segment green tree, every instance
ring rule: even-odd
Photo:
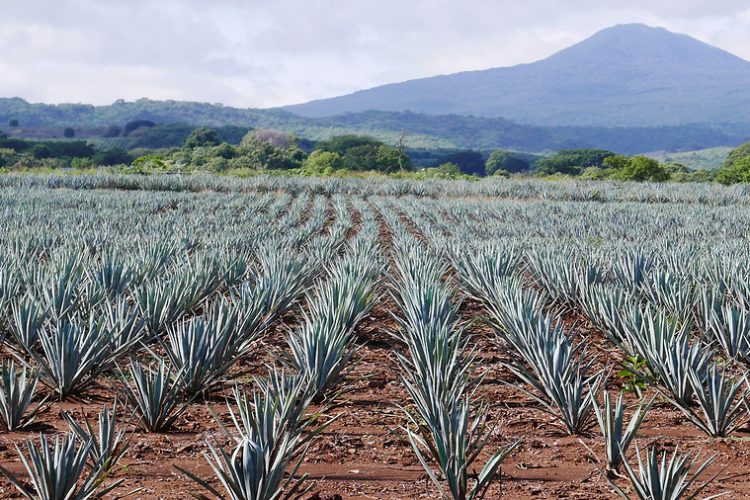
[[[64,129],[63,134],[65,138],[74,138],[75,136],[75,131],[73,128],[69,127],[68,127]]]
[[[344,164],[340,154],[335,152],[316,150],[314,150],[305,161],[303,167],[303,172],[314,175],[331,175],[334,171],[342,169]]]
[[[234,158],[230,165],[233,168],[250,168],[258,170],[273,169],[271,170],[301,168],[304,158],[304,154],[300,155],[300,150],[295,147],[285,150],[274,146],[268,142],[259,139],[249,133],[242,141],[240,146],[237,149],[238,156],[243,159]],[[241,167],[236,167],[236,165],[241,165]]]
[[[500,170],[510,173],[517,173],[529,170],[530,166],[528,162],[509,151],[496,150],[491,153],[486,162],[484,171],[485,175],[489,176],[493,175]]]
[[[394,147],[384,144],[380,144],[376,150],[375,167],[378,171],[388,173],[397,172],[403,170],[412,170],[413,168],[410,160],[403,151]]]
[[[720,169],[716,171],[715,180],[723,184],[728,185],[738,183],[750,183],[750,156],[745,156],[733,161],[730,165],[721,167]]]
[[[93,162],[98,166],[124,165],[131,164],[132,158],[130,154],[123,150],[115,147],[114,149],[98,150],[92,158]]]
[[[538,161],[536,167],[536,173],[544,175],[560,174],[571,175],[578,175],[584,169],[591,167],[600,167],[604,166],[604,160],[615,155],[615,153],[606,150],[594,149],[575,149],[573,150],[562,150],[548,157]]]
[[[217,133],[215,130],[205,127],[198,127],[192,131],[192,132],[187,138],[184,145],[186,148],[191,149],[198,147],[215,146],[220,144]]]
[[[723,166],[716,171],[715,180],[726,185],[737,183],[745,183],[750,182],[750,142],[748,142],[731,151],[726,160]]]
[[[750,142],[746,142],[730,152],[725,161],[724,166],[728,167],[737,161],[742,159],[746,157],[750,157]]]
[[[401,169],[409,170],[413,169],[412,163],[404,151],[367,136],[347,135],[333,137],[326,141],[321,141],[317,146],[317,150],[337,153],[341,156],[345,169],[355,171],[368,171],[395,172]]]
[[[8,123],[9,127],[11,128],[15,128],[19,127],[19,120],[17,119],[10,119]]]
[[[211,149],[213,155],[227,160],[231,159],[235,157],[237,153],[236,148],[229,144],[224,142]]]
[[[32,147],[31,152],[34,158],[39,159],[50,158],[53,156],[51,148],[48,145],[39,143]]]
[[[164,159],[161,156],[153,154],[149,154],[137,158],[132,162],[131,166],[133,173],[148,173],[154,171],[167,170],[168,166]]]
[[[485,161],[484,156],[480,152],[472,150],[465,150],[461,151],[455,151],[442,155],[439,159],[439,164],[449,164],[447,163],[458,165],[462,173],[470,175],[482,176],[485,172]]]
[[[636,156],[629,159],[628,163],[616,173],[613,177],[620,180],[644,182],[646,181],[653,182],[662,182],[670,180],[670,173],[664,166],[656,160],[643,156]]]

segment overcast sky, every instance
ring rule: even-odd
[[[18,96],[34,102],[77,102],[106,104],[118,99],[132,100],[142,97],[213,102],[242,107],[267,107],[338,95],[386,83],[465,70],[504,66],[537,60],[615,23],[640,22],[688,34],[750,60],[750,4],[745,0],[497,0],[27,0],[0,0],[0,97]]]

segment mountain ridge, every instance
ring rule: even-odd
[[[750,136],[750,123],[715,126],[697,124],[676,126],[616,128],[610,127],[555,127],[518,124],[505,119],[454,115],[428,115],[406,112],[371,111],[320,118],[306,118],[281,110],[242,109],[194,102],[139,100],[130,102],[119,101],[111,105],[99,106],[80,104],[31,104],[19,98],[0,98],[0,133],[5,122],[18,121],[17,129],[5,128],[5,132],[36,131],[32,136],[57,137],[67,127],[75,128],[77,133],[87,129],[89,134],[104,134],[112,126],[123,128],[128,121],[147,120],[162,124],[182,124],[195,126],[271,128],[293,133],[303,138],[318,140],[348,133],[370,135],[390,143],[396,143],[403,132],[408,134],[407,141],[411,147],[472,149],[487,150],[504,148],[535,152],[584,147],[597,147],[630,154],[660,150],[673,151],[693,150],[716,146],[733,146],[747,141]]]
[[[505,118],[523,124],[589,126],[655,126],[694,123],[722,123],[746,121],[746,110],[750,110],[750,62],[688,36],[639,24],[626,24],[602,30],[580,42],[535,62],[507,67],[468,71],[389,84],[337,97],[284,107],[288,111],[308,117],[315,117],[370,110],[419,112],[429,114],[455,114]]]

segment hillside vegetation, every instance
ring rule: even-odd
[[[168,147],[180,145],[196,126],[205,126],[221,129],[235,138],[254,128],[281,130],[311,140],[325,140],[337,135],[356,134],[367,135],[394,145],[404,131],[408,136],[408,143],[411,148],[474,149],[482,150],[507,149],[535,152],[574,148],[602,148],[625,154],[634,154],[660,150],[671,151],[693,150],[719,146],[735,146],[750,138],[750,124],[712,125],[688,125],[653,127],[557,127],[521,125],[502,118],[371,111],[319,118],[304,118],[282,110],[242,109],[196,102],[156,101],[144,99],[133,102],[120,101],[106,106],[71,104],[54,105],[29,103],[21,99],[0,99],[0,127],[9,135],[37,139],[62,138],[65,128],[73,128],[77,137],[97,141],[106,141],[108,146],[129,149],[140,147]],[[161,127],[150,131],[142,129],[135,136],[126,132],[127,123],[148,122]]]

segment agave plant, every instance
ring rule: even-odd
[[[297,454],[299,458],[295,465],[289,470],[289,465],[295,457],[294,443],[285,443],[276,450],[269,451],[260,444],[244,438],[229,454],[215,443],[207,442],[210,453],[203,453],[224,490],[224,493],[213,487],[209,482],[182,468],[175,466],[175,468],[207,490],[217,499],[229,498],[233,500],[273,500],[303,496],[310,488],[302,488],[308,474],[294,479],[304,457],[305,450]],[[209,496],[193,493],[197,499],[208,500]]]
[[[612,264],[612,274],[616,282],[627,290],[638,290],[646,279],[654,265],[654,256],[649,254],[645,254],[640,251],[630,251],[614,260]]]
[[[690,385],[698,407],[677,399],[670,394],[666,396],[699,428],[711,437],[725,437],[749,420],[747,399],[750,392],[742,378],[733,376],[726,370],[721,369],[717,364],[713,363],[703,374],[690,365],[686,371],[687,379]]]
[[[263,272],[258,281],[256,286],[262,289],[267,289],[269,295],[268,302],[273,305],[268,310],[280,314],[289,309],[304,292],[313,276],[313,267],[297,256],[291,255],[280,248],[269,247],[265,252],[260,254],[259,258]]]
[[[316,291],[308,295],[308,314],[312,319],[327,318],[335,318],[336,322],[340,323],[343,330],[351,331],[371,309],[374,304],[376,298],[372,291],[375,278],[364,265],[358,269],[352,270],[341,270],[337,268],[330,272],[328,280],[318,286]]]
[[[520,257],[513,247],[503,248],[484,246],[473,252],[460,248],[451,249],[450,256],[453,267],[457,272],[460,280],[466,290],[473,299],[483,302],[487,299],[489,290],[496,289],[501,283],[516,272],[519,265]]]
[[[26,471],[31,487],[24,481],[0,465],[0,471],[23,496],[30,499],[51,500],[69,499],[74,500],[84,500],[101,497],[119,486],[123,481],[122,479],[104,487],[104,471],[100,463],[96,462],[86,475],[87,463],[92,445],[91,441],[81,441],[75,433],[55,437],[53,444],[46,436],[40,434],[38,446],[33,439],[28,439],[26,444],[27,454],[25,454],[17,444],[16,449]]]
[[[296,435],[302,432],[312,423],[313,419],[304,419],[304,413],[315,395],[306,380],[300,375],[290,375],[282,371],[271,369],[268,378],[259,378],[255,380],[257,388],[253,392],[251,397],[241,391],[237,385],[234,389],[232,402],[236,408],[236,412],[228,400],[227,405],[234,427],[241,439],[247,438],[252,441],[269,443],[270,448],[283,440],[284,435]],[[308,438],[313,436],[308,433]]]
[[[520,440],[497,451],[489,457],[471,485],[469,472],[489,440],[491,432],[487,429],[485,407],[478,408],[475,418],[471,418],[470,403],[468,398],[455,399],[446,405],[435,402],[428,403],[429,409],[420,407],[425,403],[419,396],[413,393],[421,419],[416,418],[406,412],[412,427],[418,429],[418,433],[408,427],[404,429],[415,453],[430,479],[441,492],[442,498],[452,498],[458,500],[471,500],[483,498],[492,482],[495,478],[502,463],[520,444]],[[431,467],[429,462],[434,462],[444,479],[446,484],[441,481]]]
[[[32,409],[32,404],[39,378],[37,374],[25,368],[17,369],[14,361],[3,360],[0,370],[0,423],[5,430],[12,431],[27,427],[33,423],[38,415],[44,408],[45,398],[39,402]]]
[[[645,359],[648,368],[669,396],[673,400],[679,405],[687,407],[692,405],[695,394],[694,384],[690,381],[690,373],[694,374],[702,381],[706,375],[714,352],[699,343],[689,345],[687,336],[673,341],[661,352],[650,352]]]
[[[546,302],[546,296],[532,289],[524,288],[520,278],[514,278],[498,283],[497,287],[489,291],[486,305],[490,314],[491,323],[497,332],[504,337],[516,337],[525,335],[543,316],[542,310]]]
[[[38,342],[39,333],[48,318],[47,312],[37,301],[30,297],[26,296],[12,302],[11,308],[13,321],[11,327],[11,332],[19,347],[26,352],[38,350]]]
[[[114,255],[108,254],[103,257],[100,266],[93,271],[88,271],[90,278],[100,289],[103,293],[111,299],[125,294],[133,283],[135,273],[125,260],[120,260]]]
[[[252,286],[246,283],[233,290],[233,294],[229,301],[229,308],[237,312],[238,316],[238,332],[240,344],[239,350],[246,351],[262,332],[269,326],[276,316],[277,312],[272,290],[259,286]]]
[[[328,317],[313,320],[308,318],[298,330],[289,333],[287,339],[291,352],[291,361],[293,365],[314,389],[316,400],[322,399],[330,389],[337,386],[343,378],[347,367],[356,351],[350,329],[346,331],[336,317]]]
[[[176,325],[168,330],[168,336],[166,341],[159,340],[172,365],[180,371],[179,379],[185,394],[189,397],[203,395],[222,382],[222,377],[232,365],[245,351],[239,351],[242,345],[246,349],[251,346],[238,337],[237,315],[221,302],[216,306],[211,308],[205,317],[194,318]]]
[[[701,492],[716,476],[711,478],[702,484],[694,487],[698,479],[711,465],[714,461],[715,457],[708,459],[693,470],[698,461],[698,455],[693,458],[688,455],[684,455],[675,450],[667,462],[667,451],[660,456],[656,447],[647,448],[644,459],[640,451],[636,446],[637,472],[627,460],[623,462],[627,476],[630,481],[635,496],[631,496],[613,482],[609,482],[618,494],[623,498],[630,500],[634,498],[641,500],[674,500],[682,498],[695,499]],[[704,500],[715,498],[722,495],[714,495]]]
[[[79,288],[83,281],[84,270],[82,263],[81,256],[70,256],[59,265],[58,273],[36,284],[39,289],[35,295],[43,302],[53,320],[60,322],[68,319],[79,309]]]
[[[22,295],[22,287],[19,279],[16,275],[16,269],[8,265],[0,265],[0,319],[6,314],[6,310],[10,305],[15,297]]]
[[[101,468],[104,475],[113,470],[117,463],[127,452],[129,445],[125,439],[125,430],[117,426],[117,400],[115,400],[111,410],[106,405],[98,415],[98,431],[88,419],[84,419],[84,426],[80,425],[68,412],[62,412],[63,418],[67,421],[71,431],[77,435],[83,442],[90,442],[89,454],[92,464]]]
[[[604,403],[601,409],[594,400],[594,408],[599,426],[605,441],[606,463],[607,472],[612,475],[618,471],[623,461],[624,455],[639,429],[654,399],[648,403],[640,406],[631,417],[629,424],[625,427],[625,413],[624,396],[621,391],[615,404],[613,404],[609,392],[604,391]]]
[[[132,381],[132,385],[128,382],[126,374],[118,368],[123,385],[122,392],[125,400],[139,420],[141,427],[148,432],[161,432],[171,427],[174,422],[187,408],[188,402],[183,397],[178,371],[175,375],[172,369],[162,360],[158,360],[156,367],[145,367],[137,362],[130,360],[129,377]]]
[[[471,486],[468,472],[484,448],[491,433],[486,424],[486,408],[479,404],[472,419],[472,402],[467,394],[471,368],[475,355],[468,347],[468,340],[457,323],[456,306],[452,303],[450,288],[440,280],[444,268],[434,260],[427,259],[421,261],[404,256],[399,268],[401,283],[397,289],[398,301],[404,316],[400,321],[402,330],[395,336],[407,345],[410,356],[398,355],[402,370],[402,381],[414,404],[418,416],[405,412],[410,424],[404,429],[415,453],[432,481],[441,492],[443,498],[478,499],[485,495],[503,460],[514,450],[518,443],[496,452],[488,460]],[[444,485],[430,465],[433,461],[446,481]]]
[[[301,376],[287,376],[283,371],[272,370],[268,379],[257,379],[258,387],[250,398],[235,387],[234,396],[237,412],[227,403],[234,426],[239,434],[238,442],[232,452],[228,453],[215,444],[208,442],[210,454],[204,454],[225,491],[224,495],[204,480],[181,468],[176,468],[205,488],[218,499],[227,497],[238,500],[260,500],[284,498],[303,495],[309,488],[302,488],[307,475],[294,479],[303,459],[310,440],[324,428],[309,429],[315,418],[303,418],[304,413],[314,394]],[[208,498],[199,494],[198,498]]]
[[[750,312],[742,306],[737,306],[730,303],[722,304],[710,295],[704,294],[702,299],[704,326],[709,338],[718,344],[728,358],[746,362],[750,362]]]
[[[159,280],[159,282],[138,288],[135,293],[135,298],[150,334],[156,336],[162,333],[170,325],[179,319],[186,311],[185,305],[188,300],[186,296],[187,292],[178,285],[168,280]]]
[[[695,287],[690,281],[667,270],[656,268],[643,283],[641,287],[642,293],[647,300],[655,306],[663,310],[676,321],[690,325],[692,321],[692,311],[696,301],[696,292]]]
[[[644,378],[658,381],[672,396],[676,400],[685,405],[691,405],[693,392],[687,377],[687,370],[690,366],[699,374],[704,373],[713,355],[712,351],[699,343],[689,344],[689,330],[685,323],[681,324],[668,318],[663,314],[646,308],[638,318],[640,324],[626,323],[625,334],[627,347],[633,355],[645,360],[648,373],[638,374]]]
[[[135,307],[131,306],[125,298],[119,297],[112,300],[104,300],[96,310],[103,318],[106,330],[110,332],[110,339],[113,350],[123,352],[130,351],[130,348],[136,345],[143,340],[145,332],[145,322],[141,317],[139,310]]]
[[[568,308],[573,308],[577,307],[586,289],[603,280],[603,273],[597,266],[573,255],[562,255],[548,248],[538,248],[529,252],[528,256],[529,268],[534,277],[542,288],[558,303]]]
[[[625,336],[626,324],[639,326],[641,311],[637,301],[630,292],[623,288],[598,284],[586,289],[582,295],[580,303],[583,311],[594,326],[598,329],[615,345],[619,346],[626,340]]]
[[[111,367],[120,355],[133,344],[125,344],[116,349],[112,349],[111,332],[107,331],[103,322],[97,321],[92,317],[88,322],[67,322],[51,325],[39,332],[40,352],[33,350],[27,351],[39,367],[42,382],[55,392],[60,399],[84,391],[91,381]]]

